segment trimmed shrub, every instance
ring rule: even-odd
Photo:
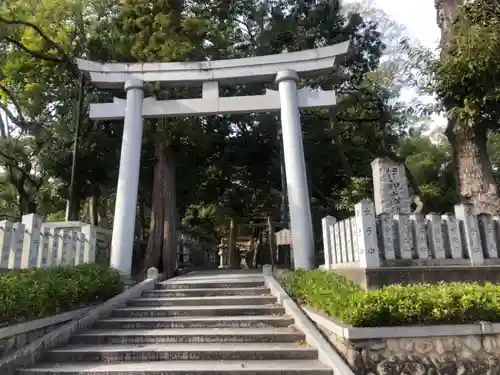
[[[298,270],[287,275],[284,280],[284,286],[288,293],[300,303],[306,304],[323,311],[329,315],[338,319],[344,323],[359,327],[418,325],[471,323],[481,321],[500,322],[500,286],[489,283],[469,283],[461,282],[430,284],[394,285],[372,290],[364,291],[359,286],[347,279],[334,273],[323,270]]]
[[[60,266],[48,268],[36,268],[24,270],[15,270],[0,276],[0,323],[12,323],[51,315],[84,307],[109,299],[123,291],[124,285],[122,278],[118,271],[103,265],[95,264],[85,264],[76,266]]]

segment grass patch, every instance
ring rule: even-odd
[[[283,283],[288,293],[300,303],[310,305],[347,324],[358,327],[452,324],[470,323],[482,321],[500,323],[500,286],[489,283],[469,283],[461,282],[430,284],[392,285],[378,289],[365,291],[356,284],[346,278],[324,270],[299,270],[290,273],[284,278]]]
[[[76,266],[60,266],[48,268],[36,268],[24,270],[14,270],[0,276],[0,324],[19,322],[69,311],[102,302],[122,292],[124,288],[123,280],[118,271],[103,265],[95,264],[85,264]]]

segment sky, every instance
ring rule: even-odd
[[[374,0],[376,6],[382,10],[397,22],[407,27],[411,36],[418,40],[425,46],[433,49],[437,47],[440,35],[440,31],[436,21],[436,12],[434,4],[435,0]]]
[[[436,17],[435,0],[374,0],[374,5],[382,10],[396,22],[406,27],[411,38],[417,40],[424,46],[433,50],[437,48],[440,37],[440,30],[437,24]],[[445,127],[446,121],[443,116],[433,114],[430,132],[434,133],[440,128]],[[402,97],[406,100],[410,100],[417,95],[414,89],[403,90]]]

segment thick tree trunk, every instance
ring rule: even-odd
[[[166,146],[164,154],[164,172],[165,178],[163,182],[164,186],[164,194],[163,192],[164,202],[163,208],[164,210],[164,230],[162,259],[163,265],[163,271],[169,277],[173,276],[176,268],[177,250],[177,219],[178,221],[176,206],[176,187],[175,170],[174,153],[170,146]]]
[[[478,213],[485,213],[496,214],[500,213],[500,196],[487,151],[487,127],[480,124],[475,124],[473,128],[458,127],[453,131],[448,132],[447,136],[452,146],[454,163],[456,172],[457,182],[457,190],[461,201],[469,202],[475,205]]]
[[[177,227],[176,218],[175,175],[175,168],[172,149],[164,142],[158,142],[155,146],[155,153],[156,161],[153,178],[152,205],[149,238],[145,258],[145,269],[153,266],[161,268],[162,272],[166,273],[166,277],[172,277],[175,271],[176,249],[176,245],[177,241],[176,237]]]
[[[449,120],[446,134],[452,146],[453,158],[456,174],[457,190],[460,200],[474,204],[478,213],[500,214],[500,199],[497,185],[493,173],[487,150],[487,128],[484,124],[476,123],[471,127],[454,123]],[[441,30],[441,58],[443,59],[451,52],[453,45],[453,31],[452,26],[456,18],[458,7],[463,4],[464,0],[436,0],[437,20]]]

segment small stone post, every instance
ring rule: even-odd
[[[41,229],[43,218],[35,214],[28,214],[22,216],[22,222],[25,226],[25,230],[21,261],[21,268],[32,268],[37,266],[37,261],[40,239]]]
[[[449,249],[452,259],[463,259],[463,250],[461,238],[461,235],[456,217],[452,214],[448,213],[441,216],[445,224],[446,228],[445,238],[445,242]]]
[[[11,244],[13,233],[13,226],[12,222],[8,221],[0,221],[0,268],[5,269],[9,269],[10,251]]]
[[[159,271],[154,267],[152,267],[147,270],[146,279],[154,279],[158,281]]]
[[[355,205],[356,220],[360,262],[360,266],[363,268],[379,268],[380,264],[378,244],[376,229],[375,215],[373,202],[369,200],[364,200]]]
[[[9,269],[18,269],[21,267],[23,244],[24,241],[25,227],[23,223],[13,223],[13,231],[10,249],[9,264]]]
[[[352,243],[354,260],[356,262],[360,261],[359,260],[359,252],[358,239],[357,228],[356,217],[352,217],[348,220],[350,221],[350,225],[352,238]],[[332,227],[331,235],[333,235],[333,229]]]
[[[460,226],[460,233],[462,234],[466,250],[472,265],[479,265],[484,264],[484,256],[480,237],[478,221],[477,217],[474,213],[473,205],[463,203],[455,206],[455,215]]]
[[[434,213],[430,213],[426,216],[427,224],[427,234],[431,253],[435,259],[446,259],[446,254],[444,244],[443,230],[442,225],[442,219],[438,214]]]
[[[36,267],[36,263],[38,250],[38,244],[40,240],[40,229],[42,222],[42,218],[34,214],[30,214],[26,215],[23,215],[22,220],[23,225],[24,223],[24,239],[22,247],[21,264],[21,268],[25,269],[26,268]]]
[[[399,255],[401,259],[411,260],[413,257],[413,235],[411,222],[408,214],[398,214],[394,216],[396,222],[398,238],[397,242],[398,246]]]
[[[75,263],[76,265],[83,264],[85,259],[85,241],[86,237],[84,233],[80,230],[77,234],[76,241],[77,241],[76,252]]]
[[[83,263],[95,263],[96,257],[96,245],[97,235],[96,228],[91,225],[86,225],[82,227],[82,232],[85,236],[85,241],[84,258]]]
[[[418,213],[410,214],[410,219],[412,222],[412,227],[414,243],[416,248],[416,252],[419,259],[429,259],[429,250],[428,246],[427,237],[426,223],[424,218],[422,214]]]
[[[494,229],[494,221],[491,216],[492,215],[481,213],[483,214],[478,215],[479,227],[480,232],[481,240],[484,246],[485,253],[486,253],[488,258],[491,259],[498,258],[498,247]]]
[[[60,264],[57,262],[59,250],[59,239],[58,241],[60,231],[59,228],[53,227],[49,229],[49,234],[48,249],[49,259],[48,264],[56,266]]]
[[[50,266],[49,261],[50,263],[49,250],[49,245],[48,241],[49,235],[49,229],[42,224],[40,231],[40,239],[38,248],[37,265],[38,268],[44,268]]]
[[[327,216],[322,219],[322,225],[323,243],[325,268],[330,269],[333,262],[334,254],[333,256],[334,248],[334,244],[333,239],[330,234],[330,228],[335,224],[336,220],[333,216]]]
[[[379,215],[380,221],[380,226],[379,224],[381,241],[383,245],[383,249],[382,250],[386,260],[392,260],[396,259],[396,251],[394,229],[394,220],[392,214],[387,213],[383,213]]]
[[[227,256],[227,247],[224,240],[223,242],[222,240],[221,244],[218,245],[219,252],[218,253],[220,260],[219,266],[218,268],[220,269],[227,268],[228,257]]]

